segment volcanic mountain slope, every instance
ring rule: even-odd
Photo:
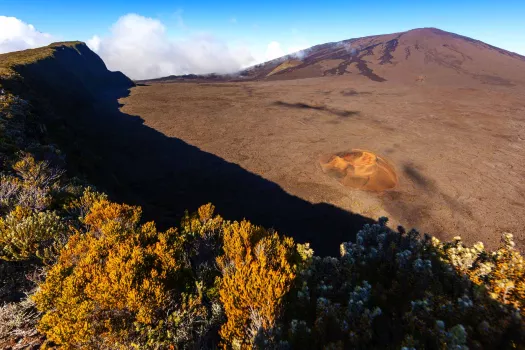
[[[382,82],[387,80],[419,82],[442,82],[453,83],[473,80],[486,84],[509,86],[525,82],[525,57],[487,44],[477,40],[433,28],[422,28],[399,33],[373,36],[323,44],[249,68],[241,73],[244,78],[272,80],[342,75],[361,75],[377,82]]]

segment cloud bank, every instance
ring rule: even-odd
[[[49,34],[37,31],[33,25],[24,22],[14,17],[0,16],[0,53],[4,53],[38,47],[47,45],[56,40]]]
[[[144,79],[170,75],[218,73],[232,73],[256,61],[247,47],[239,46],[232,46],[208,34],[192,34],[182,39],[171,39],[167,34],[167,30],[163,23],[156,19],[144,17],[136,14],[129,14],[120,18],[112,27],[108,36],[104,37],[95,36],[86,43],[94,51],[101,56],[110,70],[120,70],[133,79]]]
[[[114,23],[106,36],[95,35],[86,41],[87,45],[103,59],[109,69],[121,71],[133,79],[145,79],[184,74],[233,73],[253,65],[291,54],[298,58],[302,58],[304,48],[308,46],[305,40],[293,40],[294,45],[285,46],[277,41],[272,41],[266,45],[261,43],[239,44],[228,43],[210,34],[191,32],[183,22],[181,10],[176,15],[176,28],[183,37],[174,38],[168,34],[168,29],[160,20],[135,14],[128,14],[121,17]],[[58,39],[49,34],[40,32],[33,26],[14,17],[0,16],[0,53],[15,51],[47,45]]]

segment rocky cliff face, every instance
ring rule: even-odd
[[[0,55],[0,67],[8,67],[14,74],[0,77],[0,84],[12,92],[23,96],[32,101],[45,99],[51,104],[54,110],[67,111],[73,108],[83,108],[92,105],[98,98],[108,94],[115,94],[131,87],[135,84],[121,72],[112,72],[107,69],[103,61],[83,43],[79,42],[54,43],[47,47]]]
[[[107,150],[94,151],[100,138],[113,139],[122,128],[114,126],[119,115],[118,98],[126,96],[130,88],[136,84],[120,72],[110,72],[102,60],[82,42],[66,42],[52,44],[46,47],[0,55],[0,88],[22,98],[30,103],[30,108],[35,116],[36,130],[40,130],[38,137],[57,146],[67,158],[67,171],[72,176],[85,177],[95,184],[103,183],[104,178],[112,178],[101,164],[101,157]],[[52,156],[46,154],[43,158],[48,158]]]

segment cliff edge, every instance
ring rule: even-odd
[[[33,102],[45,100],[50,103],[55,111],[64,111],[91,106],[100,97],[107,94],[115,94],[126,90],[135,85],[133,81],[120,72],[113,72],[109,71],[100,57],[88,48],[84,42],[57,42],[45,47],[20,51],[0,55],[0,86]]]

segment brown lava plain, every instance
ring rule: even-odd
[[[399,85],[389,82],[379,83],[342,76],[337,78],[322,78],[267,82],[209,84],[177,83],[155,84],[133,88],[130,97],[121,100],[123,112],[143,118],[146,125],[172,138],[177,138],[245,169],[279,185],[287,192],[313,203],[325,202],[368,217],[389,216],[393,225],[413,226],[442,238],[460,235],[469,241],[482,240],[489,246],[497,245],[501,233],[507,231],[515,234],[518,243],[522,248],[525,217],[525,89],[480,86],[462,87]],[[349,189],[321,171],[318,160],[324,155],[351,148],[363,148],[388,157],[397,172],[398,184],[394,189],[383,192],[372,192]],[[330,112],[334,110],[350,110],[359,112],[347,117]],[[282,100],[301,107],[291,108],[274,102]],[[196,171],[209,172],[212,177],[214,169],[199,169],[199,164],[194,164]],[[350,89],[357,91],[351,97],[344,93]],[[321,105],[327,108],[305,108]]]
[[[329,203],[341,209],[373,219],[388,215],[392,226],[400,224],[446,239],[459,235],[469,242],[481,240],[491,248],[497,246],[502,232],[512,232],[521,251],[525,242],[525,58],[454,35],[423,31],[372,38],[373,47],[361,46],[365,53],[357,58],[330,57],[303,68],[298,62],[276,71],[277,64],[265,66],[266,77],[243,82],[156,82],[133,88],[129,97],[120,100],[123,113],[140,116],[146,125],[168,137],[181,140],[278,185],[288,193],[310,203]],[[365,149],[379,156],[379,166],[384,156],[389,162],[376,191],[362,191],[367,184],[343,181],[350,168],[343,164],[344,171],[325,168],[333,159],[326,154],[353,160],[338,152]],[[194,162],[188,172],[205,173],[212,179],[215,171]],[[372,79],[351,62],[359,61],[383,79]],[[328,50],[325,45],[314,58]],[[335,69],[337,74],[324,74]],[[163,168],[150,170],[163,173]],[[331,232],[318,232],[325,237]]]

